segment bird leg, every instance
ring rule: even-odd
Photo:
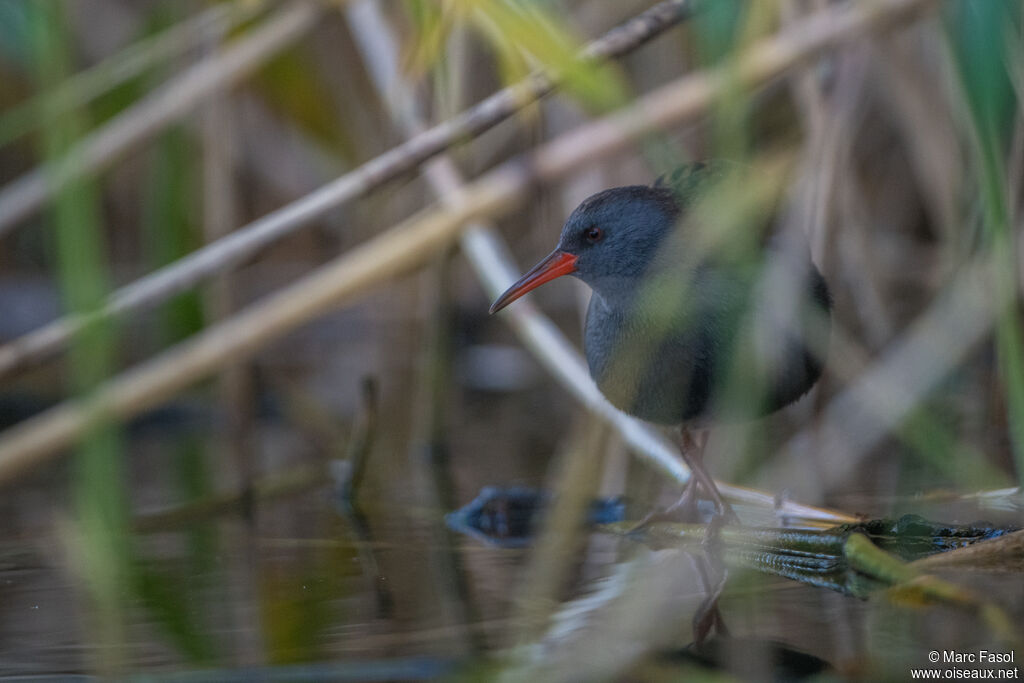
[[[721,495],[713,480],[704,468],[703,456],[708,436],[707,430],[697,430],[696,434],[684,425],[680,430],[679,444],[681,455],[691,469],[691,477],[683,494],[684,498],[691,494],[696,501],[698,489],[703,488],[715,503],[716,513],[709,523],[703,544],[705,549],[700,568],[709,594],[694,616],[694,634],[696,647],[702,647],[713,628],[721,637],[729,634],[719,609],[719,600],[727,578],[727,572],[722,561],[719,543],[719,530],[724,524],[738,522],[738,518],[733,509]]]
[[[703,489],[715,504],[716,514],[731,522],[738,522],[738,517],[727,501],[723,498],[714,481],[704,468],[703,456],[708,436],[707,430],[692,430],[685,426],[681,426],[679,434],[679,448],[681,456],[688,466],[691,472],[691,477],[680,501],[675,507],[682,504],[685,498],[690,495],[696,498],[695,494],[698,486]],[[690,494],[692,485],[694,493]]]
[[[679,447],[682,457],[689,467],[691,475],[678,501],[665,510],[650,513],[629,532],[634,533],[656,520],[671,518],[671,513],[681,512],[687,520],[698,520],[696,504],[702,487],[715,503],[716,513],[708,525],[703,544],[705,552],[698,557],[698,568],[707,596],[694,614],[693,623],[694,643],[699,648],[703,647],[713,629],[721,637],[729,634],[719,609],[719,600],[727,578],[727,572],[722,562],[718,532],[723,525],[738,522],[738,517],[721,495],[714,482],[703,467],[703,454],[708,436],[707,430],[697,430],[696,434],[686,427],[680,427]]]
[[[737,523],[738,517],[721,495],[710,476],[705,471],[703,465],[703,454],[708,436],[707,430],[696,430],[696,434],[686,427],[680,427],[679,447],[682,457],[691,471],[691,475],[677,501],[666,508],[650,512],[629,531],[634,533],[657,521],[676,521],[699,522],[697,506],[701,487],[705,490],[716,506],[716,519],[720,518],[721,522]]]

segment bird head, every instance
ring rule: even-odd
[[[631,291],[654,261],[659,248],[675,226],[680,210],[675,194],[665,187],[627,186],[606,190],[589,197],[574,210],[565,223],[556,249],[524,275],[493,303],[489,311],[494,313],[538,286],[563,275],[573,274],[602,294]]]

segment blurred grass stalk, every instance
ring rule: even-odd
[[[93,628],[86,628],[83,633],[94,633],[100,647],[96,663],[102,671],[116,671],[122,659],[125,639],[124,587],[129,585],[129,533],[120,434],[113,421],[99,417],[91,423],[79,447],[72,476],[75,515],[71,559],[82,575],[95,610]],[[51,214],[54,254],[62,299],[68,312],[89,315],[101,306],[108,289],[104,237],[101,229],[99,198],[95,180],[79,177],[63,185],[55,194]],[[31,47],[40,89],[45,91],[62,82],[71,66],[70,39],[65,14],[66,5],[60,0],[39,0],[30,4]],[[96,317],[75,336],[70,353],[71,386],[74,392],[85,396],[114,371],[116,334],[111,322]],[[73,111],[53,116],[41,135],[42,154],[46,160],[60,159],[71,150],[85,128],[81,115]]]
[[[969,140],[976,167],[982,217],[982,242],[992,253],[996,266],[992,284],[998,307],[995,338],[999,367],[1006,397],[1009,433],[1019,481],[1024,485],[1024,336],[1021,329],[1019,282],[1017,270],[1017,237],[1012,228],[1004,150],[1011,149],[1010,138],[1015,112],[1020,103],[1015,101],[1008,61],[1012,53],[1014,35],[1019,43],[1021,26],[1021,4],[1013,0],[994,0],[978,3],[961,0],[952,0],[946,7],[951,50],[958,74],[969,127]]]
[[[134,147],[170,125],[183,119],[212,94],[229,87],[251,73],[274,55],[298,39],[314,26],[320,10],[320,4],[296,0],[287,4],[213,58],[199,61],[157,90],[146,95],[88,134],[80,137],[64,157],[55,158],[49,168],[35,168],[0,187],[0,234],[6,234],[42,208],[68,182],[102,172]]]
[[[218,4],[155,35],[146,38],[121,50],[98,64],[0,114],[0,146],[7,145],[18,138],[46,125],[50,125],[62,115],[70,114],[94,99],[165,61],[171,60],[195,47],[196,42],[209,31],[225,33],[231,31],[262,12],[267,0],[245,0]]]
[[[237,359],[330,308],[336,308],[381,282],[412,270],[459,237],[473,219],[510,212],[536,183],[550,183],[595,160],[618,152],[654,128],[680,124],[703,113],[723,88],[721,69],[686,75],[639,98],[632,106],[578,127],[485,174],[459,192],[453,204],[414,215],[241,312],[110,381],[100,396],[103,407],[124,418],[150,408],[220,367],[224,360]],[[913,18],[934,0],[887,0],[870,12],[855,4],[822,12],[772,37],[755,42],[736,65],[739,80],[752,88],[828,49],[872,31],[888,31]],[[557,349],[549,369],[567,384],[575,396],[616,424],[629,442],[653,458],[668,476],[685,481],[686,473],[661,442],[651,439],[649,429],[611,408],[598,393],[579,358],[560,342],[557,332],[539,322],[521,327],[537,344]],[[93,418],[69,401],[10,430],[0,440],[0,478],[15,476],[79,440]],[[510,283],[514,277],[503,258],[489,261],[489,285]],[[835,519],[835,515],[786,502],[783,507],[800,516]],[[727,493],[757,504],[766,502],[766,494],[733,486]]]

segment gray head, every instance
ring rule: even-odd
[[[527,292],[561,275],[574,274],[603,295],[632,290],[640,281],[662,243],[672,230],[680,213],[677,195],[666,187],[627,186],[606,190],[589,197],[574,210],[565,223],[556,249],[527,273],[494,302],[490,309],[492,313],[502,308]]]
[[[681,210],[673,192],[663,187],[627,186],[603,191],[588,198],[572,212],[563,227],[557,249],[576,257],[574,274],[597,291],[610,291],[614,288],[632,289],[654,260],[655,255],[675,226]]]

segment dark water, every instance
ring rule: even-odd
[[[663,675],[723,668],[742,679],[769,679],[775,670],[784,680],[826,669],[848,676],[902,678],[914,666],[926,667],[929,651],[1010,651],[972,609],[858,598],[747,569],[731,570],[719,605],[730,639],[714,641],[701,657],[686,649],[692,640],[692,612],[700,604],[703,587],[688,552],[650,549],[630,540],[592,531],[585,539],[560,594],[567,602],[547,606],[559,616],[533,630],[536,646],[499,665],[486,658],[524,641],[522,598],[531,548],[490,545],[445,526],[445,508],[423,506],[421,495],[385,503],[368,495],[362,519],[346,513],[331,482],[322,481],[284,497],[255,502],[248,517],[237,503],[197,521],[151,521],[149,530],[135,534],[133,576],[122,592],[125,629],[122,644],[112,651],[94,636],[95,618],[82,576],[72,562],[73,531],[58,519],[51,534],[5,538],[0,551],[0,673],[6,677],[92,673],[113,661],[125,672],[206,680],[420,680],[467,671],[488,681],[500,670],[511,679],[587,680],[623,664],[617,680],[661,680]],[[1016,627],[1024,622],[1024,586],[1020,556],[993,568],[944,570],[940,575],[998,604]],[[1011,517],[1020,513],[920,504],[923,513],[960,518]],[[20,503],[45,493],[21,490]],[[600,662],[611,651],[615,665]]]

